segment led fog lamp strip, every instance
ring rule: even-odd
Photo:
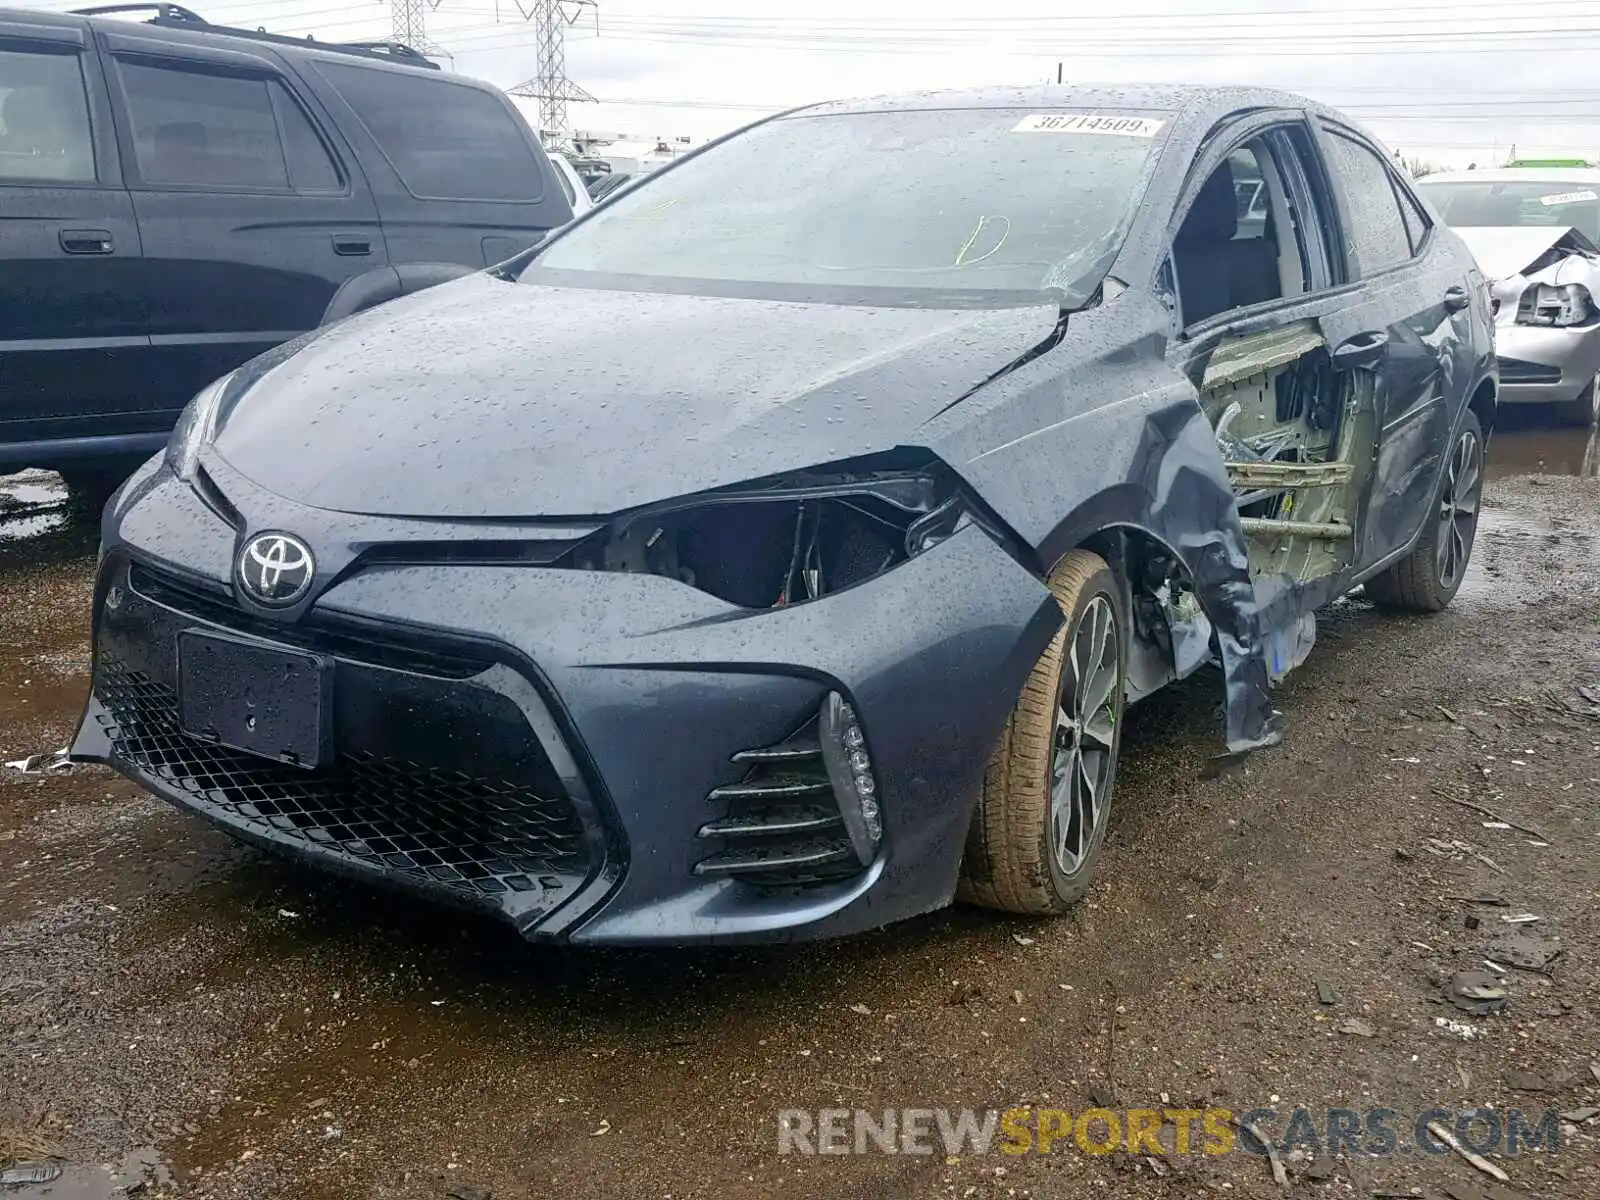
[[[882,837],[882,822],[876,783],[863,732],[850,705],[837,692],[830,692],[823,705],[820,722],[820,743],[826,770],[854,851],[863,867],[872,861]]]

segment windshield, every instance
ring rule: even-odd
[[[1443,182],[1430,184],[1425,180],[1419,185],[1450,227],[1575,227],[1591,239],[1600,239],[1600,184],[1580,184],[1537,180],[1497,182]]]
[[[1036,113],[1012,108],[801,115],[763,123],[647,181],[550,243],[523,274],[523,281],[932,307],[1035,303],[1046,293],[1069,305],[1088,299],[1108,269],[1143,186],[1145,168],[1166,126],[1165,114]]]

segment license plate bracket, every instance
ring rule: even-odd
[[[184,734],[274,761],[312,770],[332,760],[331,732],[333,661],[328,656],[200,630],[183,630],[177,636],[179,724]]]

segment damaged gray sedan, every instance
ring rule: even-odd
[[[342,872],[493,912],[533,939],[599,944],[787,939],[862,931],[964,898],[1014,913],[1060,914],[1089,888],[1111,813],[1125,706],[1213,661],[1220,663],[1228,749],[1241,753],[1281,738],[1269,689],[1311,649],[1316,609],[1359,585],[1386,607],[1434,612],[1454,597],[1471,552],[1496,391],[1487,291],[1471,257],[1364,133],[1336,113],[1285,93],[1227,90],[1096,91],[1057,87],[908,96],[807,108],[758,123],[662,169],[503,266],[367,311],[269,352],[196,396],[164,457],[134,475],[108,507],[95,605],[93,693],[73,747],[242,838]],[[1242,223],[1237,180],[1250,180],[1260,219]]]
[[[1589,426],[1600,420],[1600,169],[1523,167],[1432,175],[1419,186],[1472,251],[1490,281],[1502,402],[1546,404],[1565,423]]]

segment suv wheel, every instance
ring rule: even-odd
[[[1122,585],[1103,558],[1085,551],[1072,551],[1054,569],[1048,583],[1067,619],[1032,671],[987,770],[982,793],[968,837],[957,898],[983,906],[1026,915],[1061,914],[1088,891],[1105,837],[1115,778],[1125,697],[1127,608]]]
[[[1365,595],[1377,605],[1401,611],[1436,612],[1447,606],[1461,586],[1474,542],[1483,482],[1484,444],[1481,427],[1476,414],[1468,410],[1458,431],[1442,475],[1435,514],[1412,553],[1365,583]]]

